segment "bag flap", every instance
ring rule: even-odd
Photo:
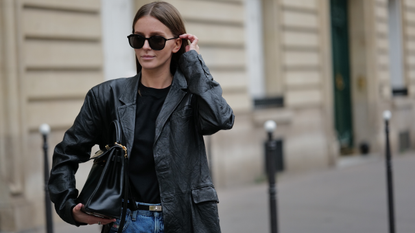
[[[215,189],[211,186],[206,186],[208,187],[204,187],[192,190],[192,194],[193,202],[196,204],[204,202],[215,201],[213,202],[219,203],[219,200]]]

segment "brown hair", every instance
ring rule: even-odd
[[[134,27],[137,21],[141,18],[148,15],[153,17],[157,19],[162,23],[169,28],[173,35],[174,36],[178,36],[187,33],[181,16],[178,10],[174,6],[169,3],[161,1],[157,1],[155,2],[149,3],[142,6],[137,12],[134,18],[132,26],[132,33],[134,33]],[[183,40],[180,50],[172,56],[170,67],[170,71],[173,75],[175,72],[181,55],[185,52],[185,48],[187,44],[187,40]],[[137,57],[136,59],[137,73],[139,73],[142,68],[138,61]]]

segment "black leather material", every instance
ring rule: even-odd
[[[115,145],[100,157],[96,159],[92,167],[85,185],[80,194],[77,201],[84,204],[84,208],[82,209],[85,213],[96,216],[106,218],[119,218],[121,213],[122,193],[124,181],[123,171],[125,166],[124,161],[120,156],[122,156],[119,146]]]
[[[124,186],[124,174],[125,162],[123,157],[125,153],[122,147],[114,143],[109,149],[104,151],[101,155],[91,158],[94,162],[84,186],[77,200],[77,202],[85,204],[84,205],[83,211],[92,215],[107,218],[120,218],[122,198],[122,193]],[[115,128],[119,128],[117,120],[113,122]],[[119,139],[113,142],[120,142]]]
[[[161,202],[166,233],[181,233],[185,232],[214,233],[220,232],[217,205],[218,199],[211,179],[203,135],[212,134],[220,130],[232,128],[235,118],[231,108],[222,96],[222,90],[219,84],[212,77],[201,56],[194,51],[189,51],[182,55],[169,92],[156,121],[155,138],[153,149],[156,173],[159,184]],[[136,112],[136,99],[141,73],[134,77],[110,80],[94,87],[87,93],[84,103],[72,127],[66,132],[62,142],[55,147],[53,158],[53,165],[49,182],[49,192],[57,212],[62,219],[71,224],[79,225],[72,216],[72,209],[77,203],[78,192],[76,188],[75,175],[79,164],[89,160],[91,147],[98,144],[102,150],[107,144],[112,143],[105,137],[110,134],[109,124],[114,120],[118,119],[122,128],[122,139],[130,155],[134,140],[135,121],[137,117]]]
[[[125,219],[126,211],[121,214],[121,208],[123,200],[128,200],[129,189],[128,168],[128,158],[127,149],[121,143],[121,128],[119,123],[116,119],[111,125],[114,144],[111,146],[108,145],[104,150],[97,151],[98,155],[91,158],[94,162],[86,182],[77,200],[77,202],[85,204],[82,211],[91,215],[104,218],[118,218]],[[127,202],[123,202],[125,203],[123,210],[127,209]],[[121,226],[125,225],[124,224],[123,220],[120,225]],[[130,203],[136,203],[132,199]]]

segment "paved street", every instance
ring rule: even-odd
[[[279,225],[280,233],[379,233],[388,232],[388,225],[385,164],[383,158],[379,156],[363,157],[356,157],[342,159],[340,167],[332,169],[294,177],[287,177],[283,175],[278,181],[278,199]],[[258,185],[231,190],[220,190],[220,214],[223,233],[256,233],[269,232],[268,184]],[[395,188],[395,197],[396,233],[402,233],[415,232],[415,154],[396,156],[393,161]]]
[[[339,167],[305,174],[284,174],[278,177],[278,208],[280,233],[388,233],[388,225],[385,164],[382,156],[373,156],[363,157],[355,156],[340,160]],[[269,226],[268,187],[265,183],[230,189],[218,189],[220,201],[219,207],[222,229],[222,233],[270,233]],[[397,155],[393,160],[395,192],[396,233],[402,233],[415,232],[415,154]],[[60,224],[55,227],[57,233],[82,232],[98,232],[97,226],[92,226],[77,228]]]

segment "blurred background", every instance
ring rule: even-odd
[[[384,128],[382,114],[385,109],[392,112],[390,137],[393,154],[398,155],[412,150],[415,144],[415,0],[169,0],[182,14],[188,32],[197,35],[200,40],[200,51],[213,76],[223,87],[223,95],[235,112],[236,118],[234,128],[205,138],[215,186],[224,192],[265,180],[264,157],[266,134],[263,125],[266,120],[273,120],[278,124],[274,134],[281,143],[281,173],[286,174],[302,174],[336,167],[342,159],[366,156],[379,157],[384,153]],[[127,37],[132,31],[132,20],[139,6],[151,1],[139,0],[0,0],[0,232],[23,232],[44,227],[44,202],[42,138],[38,131],[40,125],[45,122],[51,126],[49,141],[49,160],[56,144],[61,141],[64,133],[72,124],[83,102],[86,92],[93,86],[106,80],[135,75],[134,50],[128,46]],[[83,164],[77,174],[77,186],[81,188],[91,165]],[[62,221],[55,215],[55,222]]]

